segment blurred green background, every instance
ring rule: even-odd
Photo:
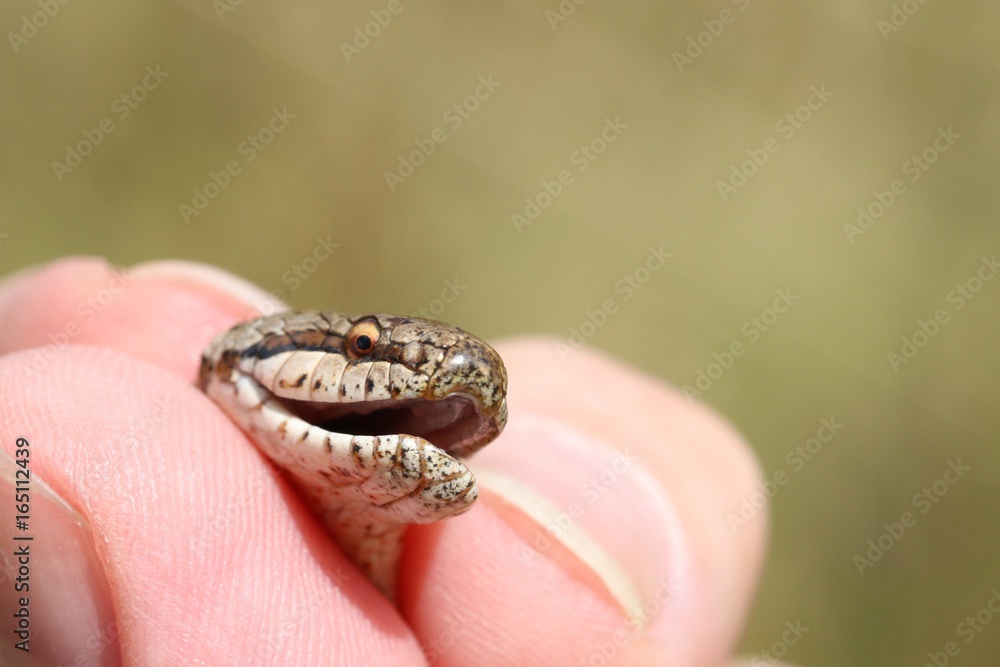
[[[125,265],[170,255],[220,265],[303,307],[431,313],[489,338],[540,331],[607,351],[670,382],[695,389],[754,442],[773,487],[773,549],[743,646],[748,655],[767,650],[797,620],[809,630],[786,656],[802,665],[921,665],[952,640],[961,649],[950,665],[987,665],[1000,655],[1000,623],[982,611],[1000,585],[997,532],[1000,509],[998,306],[1000,99],[999,5],[992,3],[722,0],[711,2],[423,2],[376,0],[363,3],[199,1],[149,2],[18,0],[3,3],[0,16],[7,43],[1,62],[0,255],[3,273],[67,254],[98,254]],[[979,613],[978,631],[959,624]],[[907,511],[916,523],[893,529]],[[957,461],[969,471],[945,474]]]

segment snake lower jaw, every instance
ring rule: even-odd
[[[236,393],[215,382],[210,382],[207,391],[233,420],[244,429],[265,455],[288,472],[314,502],[317,515],[336,513],[346,521],[359,516],[372,523],[428,523],[465,512],[478,496],[475,479],[468,467],[451,454],[421,437],[407,434],[347,434],[330,430],[306,420],[287,409],[290,401],[276,397],[249,376],[241,375],[235,381]]]

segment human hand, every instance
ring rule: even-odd
[[[0,444],[12,459],[20,436],[30,441],[31,496],[30,655],[14,649],[6,627],[5,655],[15,664],[186,664],[529,665],[725,665],[740,633],[759,572],[767,529],[762,515],[734,532],[725,516],[754,490],[760,473],[742,438],[716,416],[659,382],[585,349],[562,362],[551,340],[526,338],[496,345],[508,367],[510,423],[499,439],[470,460],[482,488],[479,503],[463,517],[409,530],[399,573],[399,608],[394,608],[342,555],[289,485],[194,384],[201,349],[215,333],[253,315],[266,300],[255,288],[211,268],[174,262],[147,263],[121,275],[99,260],[67,259],[0,282]],[[0,612],[12,625],[20,594],[4,581]],[[0,535],[13,553],[14,518],[4,516]],[[13,514],[14,481],[6,481],[1,508]],[[44,481],[56,495],[41,492]]]

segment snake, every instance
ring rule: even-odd
[[[507,372],[500,356],[489,344],[455,326],[433,320],[384,314],[360,314],[303,310],[277,313],[242,322],[214,336],[202,354],[197,384],[291,482],[345,554],[390,600],[394,597],[404,532],[411,524],[428,524],[469,511],[479,494],[474,474],[462,460],[497,438],[507,422]]]

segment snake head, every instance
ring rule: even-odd
[[[308,311],[265,317],[236,327],[213,342],[207,355],[205,372],[240,373],[250,376],[292,414],[327,431],[352,435],[409,435],[420,437],[455,457],[467,456],[493,440],[503,429],[507,419],[507,374],[500,355],[484,341],[454,326],[435,321],[381,314],[357,315]]]

